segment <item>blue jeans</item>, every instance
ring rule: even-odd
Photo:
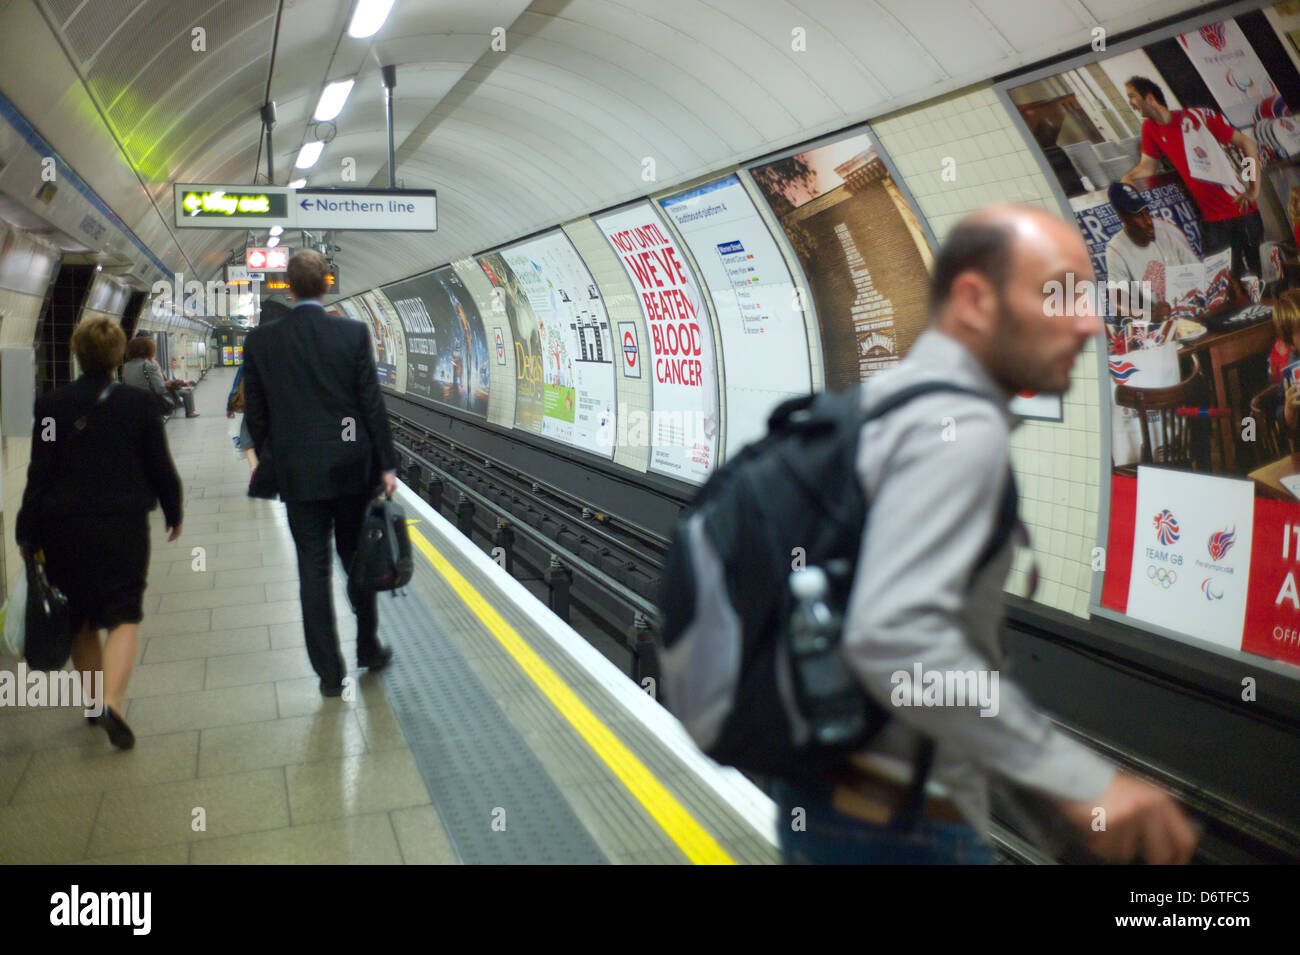
[[[903,830],[895,824],[878,825],[837,812],[830,804],[830,789],[823,785],[777,779],[773,785],[773,796],[779,808],[778,827],[784,864],[883,865],[923,865],[946,864],[986,865],[993,862],[993,849],[967,824],[922,818],[911,830]],[[796,807],[805,810],[803,832],[793,828]]]

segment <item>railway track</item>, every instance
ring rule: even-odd
[[[438,434],[411,417],[389,409],[390,421],[406,481],[472,538],[481,542],[504,567],[522,580],[545,580],[552,609],[567,621],[571,604],[630,653],[629,674],[640,684],[646,677],[658,678],[652,635],[658,619],[655,604],[668,538],[594,507],[566,489],[537,480],[516,467]],[[1190,810],[1202,832],[1196,863],[1293,862],[1300,858],[1300,836],[1254,817],[1247,808],[1199,788],[1193,780],[1174,777],[1131,753],[1065,724],[1061,727],[1123,767],[1168,789]],[[1002,813],[995,802],[993,835],[998,861],[1005,864],[1046,864],[1095,861],[1076,847],[1048,849],[1007,806]]]

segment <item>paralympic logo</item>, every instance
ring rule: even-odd
[[[1254,78],[1250,76],[1239,78],[1230,68],[1226,73],[1225,78],[1228,84],[1235,88],[1240,94],[1246,94],[1255,84]]]
[[[1179,525],[1173,513],[1168,509],[1164,509],[1154,518],[1153,523],[1159,542],[1167,546],[1178,541],[1180,534]]]
[[[1218,562],[1223,558],[1235,543],[1235,524],[1232,528],[1213,533],[1208,540],[1207,546],[1212,562]]]
[[[1176,572],[1170,569],[1153,565],[1148,565],[1147,576],[1154,586],[1158,586],[1164,589],[1168,589],[1176,583],[1177,577]]]
[[[1201,583],[1200,588],[1206,596],[1206,599],[1210,601],[1223,599],[1224,595],[1222,591],[1214,593],[1214,582],[1213,578],[1207,577]]]

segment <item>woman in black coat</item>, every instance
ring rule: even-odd
[[[44,551],[48,578],[68,596],[74,633],[72,661],[84,675],[102,670],[105,708],[99,719],[115,746],[129,749],[135,738],[121,716],[125,692],[136,658],[150,547],[148,514],[161,500],[170,542],[180,537],[182,518],[181,484],[152,395],[138,389],[117,386],[112,375],[122,361],[126,341],[121,328],[105,318],[84,320],[74,331],[70,344],[84,374],[75,381],[36,399],[30,467],[14,534],[24,552]],[[101,648],[97,630],[108,629],[107,643]]]

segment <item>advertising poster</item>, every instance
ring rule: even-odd
[[[1140,466],[1138,471],[1134,529],[1134,557],[1131,568],[1126,612],[1130,616],[1235,650],[1241,647],[1251,562],[1254,496],[1250,482]]]
[[[612,457],[614,449],[616,403],[613,353],[608,315],[594,280],[564,233],[558,230],[503,250],[499,254],[523,288],[536,321],[542,356],[543,407],[542,435]]]
[[[713,338],[706,303],[683,258],[650,203],[643,203],[599,217],[596,221],[617,254],[637,294],[650,336],[649,355],[652,377],[651,470],[692,483],[702,483],[716,463],[719,401]],[[636,433],[629,422],[628,435]]]
[[[405,359],[400,323],[389,299],[381,292],[373,290],[364,293],[353,300],[370,330],[375,352],[376,367],[381,387],[399,388],[398,367]]]
[[[478,265],[492,285],[493,312],[495,316],[506,315],[514,339],[516,382],[515,420],[514,426],[532,434],[543,435],[546,400],[541,333],[527,293],[521,282],[498,251],[477,258]]]
[[[659,202],[688,244],[714,305],[721,339],[728,413],[726,440],[727,457],[766,434],[766,421],[773,407],[792,397],[808,394],[812,387],[809,350],[803,313],[796,308],[795,285],[776,244],[737,177],[732,176]]]
[[[468,292],[450,267],[444,268],[384,287],[383,292],[398,316],[406,350],[406,393],[430,399],[481,416],[486,415],[489,390],[488,372],[489,354],[486,336],[479,314]]]
[[[52,245],[29,235],[16,231],[0,219],[0,288],[29,295],[44,296],[49,286],[62,253]]]
[[[1294,119],[1278,90],[1297,88],[1300,78],[1279,19],[1245,13],[1115,56],[1006,87],[1035,148],[1062,188],[1091,257],[1107,333],[1104,385],[1111,397],[1110,440],[1109,523],[1098,531],[1106,557],[1100,605],[1130,618],[1237,649],[1296,661],[1296,650],[1271,635],[1288,631],[1285,573],[1277,573],[1283,524],[1300,522],[1298,438],[1283,414],[1282,370],[1296,355],[1293,342],[1278,342],[1270,311],[1283,288],[1275,247],[1292,239],[1293,183],[1300,181],[1288,130]],[[1207,238],[1250,183],[1242,174],[1244,155],[1228,141],[1236,130],[1257,141],[1263,167],[1256,181],[1262,238],[1234,261],[1221,244],[1207,249]],[[1177,522],[1181,540],[1162,550],[1152,544],[1153,521],[1167,510]],[[1146,178],[1137,173],[1146,148],[1157,171]],[[1183,559],[1182,570],[1151,555]],[[1224,556],[1216,561],[1207,549],[1213,540]]]
[[[799,258],[818,312],[828,390],[841,391],[898,362],[927,325],[926,301],[930,252],[915,215],[894,183],[871,137],[862,131],[840,140],[749,169]]]
[[[1179,35],[1178,41],[1230,123],[1238,128],[1247,128],[1265,118],[1273,118],[1286,110],[1273,80],[1236,22],[1228,19]]]

